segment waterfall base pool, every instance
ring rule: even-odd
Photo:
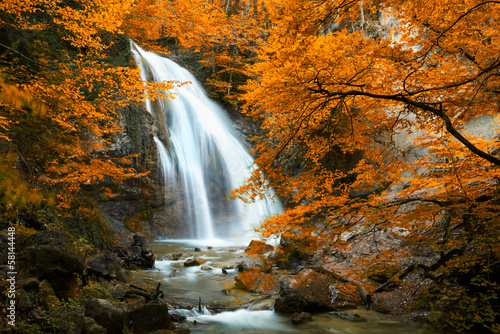
[[[137,284],[145,282],[160,282],[166,298],[175,300],[190,306],[185,308],[171,309],[170,313],[186,317],[185,321],[179,324],[178,327],[189,328],[192,333],[222,334],[239,333],[245,334],[278,333],[321,333],[354,334],[411,334],[424,333],[424,327],[420,324],[406,322],[398,318],[365,310],[361,308],[348,311],[358,314],[367,320],[363,322],[352,322],[338,318],[328,313],[312,314],[313,321],[293,326],[289,320],[290,316],[275,313],[273,309],[274,299],[280,296],[265,296],[233,290],[227,292],[234,284],[234,279],[238,273],[236,269],[229,269],[230,266],[245,259],[244,247],[228,244],[223,245],[207,244],[206,241],[185,240],[183,241],[156,241],[152,245],[157,258],[156,270],[134,272],[134,280]],[[207,261],[201,266],[183,267],[184,260],[197,256]],[[178,257],[179,253],[183,254],[176,260],[171,260]],[[228,268],[223,274],[222,268]],[[198,306],[201,299],[201,311]],[[195,247],[202,250],[195,252]],[[223,312],[217,312],[222,309],[228,310]]]

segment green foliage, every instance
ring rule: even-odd
[[[55,228],[68,232],[77,238],[76,245],[81,251],[88,254],[92,253],[92,248],[100,249],[104,247],[108,247],[115,243],[114,234],[105,221],[95,206],[97,204],[91,199],[82,197],[72,199],[69,210],[60,210],[60,218],[58,222],[54,227]]]
[[[98,282],[95,280],[91,280],[84,286],[80,288],[77,292],[76,297],[76,301],[84,306],[88,300],[96,298],[106,298],[107,296],[106,291],[107,287],[104,283]]]
[[[14,153],[5,153],[0,155],[0,229],[4,229],[15,222],[17,224],[22,223],[28,226],[37,227],[43,224],[45,220],[50,219],[46,213],[51,204],[52,199],[50,193],[35,188],[29,183],[21,178],[18,170],[15,165],[19,156]],[[43,214],[36,218],[38,212],[42,212]]]
[[[415,306],[429,308],[431,312],[429,320],[433,326],[445,331],[452,330],[461,333],[467,333],[472,331],[500,333],[500,298],[500,287],[498,283],[500,263],[496,259],[495,263],[487,266],[470,263],[468,267],[463,268],[463,273],[459,275],[455,273],[448,277],[447,273],[443,273],[444,280],[426,290],[419,296],[419,300]]]

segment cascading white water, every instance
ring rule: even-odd
[[[189,233],[185,237],[200,239],[212,239],[239,236],[248,231],[252,230],[265,218],[281,212],[282,208],[278,201],[265,198],[246,205],[240,200],[227,200],[232,190],[238,187],[250,176],[253,159],[238,139],[225,112],[214,102],[208,98],[201,86],[192,74],[172,61],[156,54],[145,51],[132,42],[132,49],[143,79],[158,82],[174,80],[191,83],[175,89],[176,97],[173,101],[146,101],[146,108],[155,117],[157,127],[163,131],[164,143],[160,138],[155,137],[164,177],[167,198],[182,197],[185,221],[190,224]]]

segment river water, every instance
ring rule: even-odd
[[[166,298],[178,301],[181,306],[168,312],[188,317],[177,327],[189,328],[193,334],[201,333],[216,334],[243,333],[247,334],[276,333],[329,333],[362,334],[410,334],[425,333],[422,324],[408,323],[396,318],[360,308],[348,311],[358,314],[366,319],[366,322],[349,322],[328,313],[312,314],[313,321],[299,325],[292,325],[289,321],[289,316],[277,314],[272,309],[276,296],[265,296],[233,290],[226,293],[234,284],[234,279],[238,274],[236,269],[227,269],[225,274],[220,267],[228,267],[237,262],[247,259],[243,247],[220,241],[216,243],[197,240],[169,240],[165,241],[156,241],[151,245],[157,257],[156,269],[136,272],[133,280],[138,284],[147,282],[153,284],[160,282]],[[203,264],[213,269],[205,270],[200,266],[184,267],[183,263],[186,259],[198,256],[207,261]],[[161,259],[175,253],[183,253],[178,261]],[[221,306],[232,310],[219,313],[216,309]],[[202,251],[194,252],[196,246]],[[201,300],[201,313],[198,309]]]

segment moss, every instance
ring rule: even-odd
[[[82,197],[72,201],[70,210],[61,213],[60,220],[51,227],[53,228],[65,231],[74,236],[81,243],[76,245],[80,247],[83,252],[89,252],[88,246],[100,249],[111,246],[116,242],[114,233],[109,227],[97,209],[93,200]]]
[[[131,104],[121,110],[121,113],[125,119],[125,128],[133,146],[135,152],[140,154],[143,158],[144,162],[148,160],[149,156],[149,147],[153,144],[153,140],[151,135],[148,131],[144,131],[146,127],[148,121],[147,116],[143,107],[139,105],[135,104]]]
[[[154,209],[150,208],[149,209],[139,212],[124,221],[124,225],[129,231],[133,233],[142,232],[142,223],[148,221],[149,221]]]

